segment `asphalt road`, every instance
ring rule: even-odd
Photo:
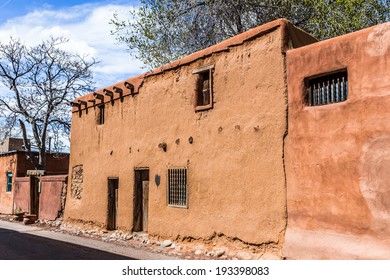
[[[9,222],[4,221],[0,221],[0,260],[125,260],[144,259],[142,260],[152,259],[156,260],[161,259],[172,259],[166,256],[138,250],[134,248],[121,246],[97,240],[85,238],[47,230],[35,226]]]

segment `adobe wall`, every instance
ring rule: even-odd
[[[118,228],[132,231],[133,206],[134,168],[148,167],[150,171],[149,202],[149,234],[161,237],[205,239],[210,238],[216,233],[252,244],[276,244],[283,240],[283,234],[286,224],[286,193],[283,163],[283,139],[286,132],[286,91],[281,30],[279,28],[254,40],[198,60],[190,64],[154,76],[146,77],[137,95],[125,97],[122,103],[117,99],[113,105],[107,103],[105,124],[95,125],[95,108],[84,109],[80,118],[78,112],[73,113],[71,139],[71,155],[69,172],[69,188],[72,188],[72,175],[75,173],[73,191],[68,191],[65,217],[68,221],[75,220],[89,221],[104,227],[107,222],[107,177],[119,177]],[[167,207],[167,171],[168,167],[188,167],[189,209]],[[194,107],[196,76],[191,71],[214,63],[214,109],[196,113]],[[157,146],[163,142],[167,144],[166,153]],[[158,187],[154,180],[156,175],[162,176]]]
[[[41,177],[41,189],[39,207],[39,219],[44,220],[54,220],[59,217],[63,215],[63,212],[65,204],[65,200],[67,188],[67,175],[58,175],[56,176],[45,176]]]
[[[13,206],[13,192],[6,192],[7,179],[6,175],[8,171],[13,173],[13,179],[14,181],[16,166],[16,154],[11,154],[9,155],[1,155],[0,158],[0,213],[9,214],[13,213],[12,212]],[[13,184],[12,189],[15,188]]]
[[[17,138],[7,138],[2,142],[0,142],[0,153],[8,152],[10,151],[21,150],[23,145],[24,144],[23,139]]]
[[[371,28],[297,49],[287,52],[288,91],[289,97],[288,133],[285,149],[286,158],[288,222],[284,252],[288,258],[321,259],[390,258],[390,252],[390,78],[388,74],[390,70],[390,23]],[[347,102],[313,107],[304,106],[304,78],[339,70],[345,68],[348,72],[349,94]]]
[[[10,155],[4,156],[0,156],[0,213],[12,214],[14,210],[18,212],[24,211],[29,212],[30,190],[30,177],[25,177],[27,170],[32,170],[36,168],[27,157],[25,152],[15,152]],[[55,154],[47,154],[47,174],[68,174],[69,154],[64,154],[59,156]],[[14,183],[13,182],[12,192],[6,192],[6,178],[5,176],[6,172],[12,172]],[[53,210],[58,214],[57,208]],[[52,210],[46,209],[45,212]],[[58,201],[60,201],[59,197]]]

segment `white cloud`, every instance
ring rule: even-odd
[[[63,46],[69,51],[73,51],[78,53],[90,55],[102,61],[94,69],[97,85],[97,87],[104,87],[138,74],[141,72],[142,63],[133,59],[125,49],[124,45],[116,45],[115,37],[109,34],[112,27],[109,22],[115,11],[123,18],[133,7],[129,5],[109,5],[99,6],[95,4],[86,4],[58,10],[54,10],[49,8],[33,11],[21,17],[14,18],[9,20],[0,26],[0,41],[7,42],[11,36],[19,38],[27,45],[32,45],[37,44],[51,36],[63,36],[69,38],[69,43]]]

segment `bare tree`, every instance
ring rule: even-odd
[[[64,37],[52,38],[30,48],[23,44],[19,39],[11,38],[9,43],[5,44],[0,43],[0,80],[5,87],[0,88],[0,118],[2,125],[0,132],[0,138],[5,138],[11,134],[22,135],[25,147],[36,169],[44,169],[46,162],[46,146],[49,138],[54,138],[54,150],[61,150],[64,144],[62,140],[70,134],[71,115],[69,103],[83,93],[93,91],[93,75],[90,68],[98,62],[94,59],[65,51],[59,46],[69,41]],[[38,150],[38,159],[33,156],[33,150]]]

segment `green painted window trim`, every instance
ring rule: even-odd
[[[7,178],[6,192],[12,192],[12,178],[13,176],[11,172],[7,172],[6,176]]]

